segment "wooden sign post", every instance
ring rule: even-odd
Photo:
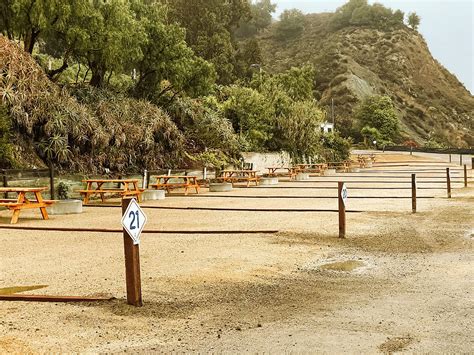
[[[139,250],[139,243],[136,243],[125,226],[124,225],[123,232],[126,277],[127,301],[128,304],[139,307],[143,305],[142,301],[140,269]],[[128,213],[131,217],[135,212],[133,211],[128,211],[130,203],[135,199],[122,199],[122,214],[125,218]],[[138,227],[133,223],[138,223],[138,216],[134,217],[130,227]]]
[[[464,187],[467,187],[468,185],[467,170],[467,166],[468,165],[464,164]]]
[[[417,200],[416,181],[416,174],[411,174],[412,180],[411,178],[412,196],[412,213],[416,213],[417,207]]]
[[[345,238],[346,234],[346,215],[345,200],[347,197],[347,189],[345,188],[345,184],[342,182],[338,182],[338,199],[339,221],[339,238]]]
[[[447,197],[450,198],[451,198],[451,187],[450,172],[450,168],[446,168],[447,187]]]

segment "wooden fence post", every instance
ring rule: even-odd
[[[450,198],[451,198],[451,187],[450,172],[450,168],[446,168],[447,190],[447,197]]]
[[[150,180],[152,172],[146,172],[148,173],[147,176],[146,185],[146,187],[147,189],[150,183]]]
[[[472,157],[471,160],[471,169],[474,170],[474,157]]]
[[[342,197],[342,192],[344,184],[343,182],[338,182],[338,201],[339,221],[339,238],[345,238],[346,234],[346,211],[344,201]]]
[[[416,181],[416,174],[411,174],[412,180],[411,178],[412,194],[412,213],[416,213],[417,207],[417,200]]]
[[[7,171],[5,170],[0,171],[2,172],[3,187],[8,187],[8,180]],[[5,192],[4,194],[4,198],[7,199],[8,199],[9,194],[7,193],[9,192]]]
[[[50,189],[50,196],[53,201],[55,198],[55,194],[54,177],[54,168],[52,164],[53,163],[50,163],[49,168]]]
[[[124,227],[123,231],[124,249],[125,261],[126,283],[127,299],[127,303],[134,306],[142,306],[141,280],[140,271],[139,249],[139,245],[134,245],[134,244],[132,239]],[[131,199],[125,197],[122,201],[122,215],[124,215],[130,203]]]
[[[449,154],[449,163],[453,162],[452,161],[452,156],[450,152]]]
[[[464,164],[464,187],[467,187],[468,185],[467,170],[467,166],[468,165]]]
[[[464,165],[463,164],[463,156],[464,155],[460,154],[460,166]]]

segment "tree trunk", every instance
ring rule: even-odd
[[[92,63],[91,68],[92,73],[92,77],[90,81],[90,85],[98,88],[103,86],[104,79],[105,75],[105,70],[103,66]]]
[[[30,29],[26,34],[24,42],[24,50],[29,53],[32,54],[35,44],[40,33],[40,31],[38,30]]]

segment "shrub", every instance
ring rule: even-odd
[[[343,161],[349,159],[352,142],[351,139],[347,139],[342,137],[337,133],[329,133],[322,136],[321,152],[320,154],[325,161],[333,161],[338,162]]]
[[[387,96],[372,96],[365,99],[356,109],[355,117],[358,120],[359,126],[366,130],[366,133],[369,133],[366,128],[376,129],[380,134],[377,138],[373,137],[378,141],[394,141],[398,139],[400,135],[399,128],[399,120],[395,108],[391,99]]]
[[[11,119],[6,108],[0,104],[0,168],[7,168],[13,166],[13,157],[12,146],[10,141],[11,127]]]
[[[59,182],[56,189],[58,198],[61,200],[65,200],[69,198],[69,187],[66,183],[62,182]]]
[[[314,156],[318,154],[320,150],[320,126],[323,120],[324,114],[317,106],[314,101],[302,101],[293,103],[290,108],[289,114],[278,118],[279,137],[282,143],[282,148],[288,152],[294,161],[301,161],[306,156]]]

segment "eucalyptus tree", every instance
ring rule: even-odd
[[[53,27],[58,26],[67,21],[71,14],[71,8],[74,0],[2,0],[0,6],[0,31],[8,36],[9,39],[16,39],[22,41],[25,50],[31,54],[37,42],[46,32],[50,31]]]
[[[250,7],[249,0],[163,0],[169,5],[172,19],[176,21],[186,29],[186,41],[197,54],[215,65],[218,76],[218,82],[222,84],[228,84],[234,81],[235,77],[235,58],[237,46],[233,38],[233,30],[239,26],[240,19],[250,17]]]
[[[168,24],[168,12],[167,7],[157,1],[149,1],[145,3],[139,0],[134,0],[131,5],[137,19],[143,27],[145,39],[139,43],[143,56],[135,63],[139,74],[133,91],[135,95],[163,104],[164,100],[170,101],[181,92],[193,96],[206,95],[211,89],[215,81],[215,71],[213,66],[202,58],[197,56],[185,41],[185,30],[176,24]]]

